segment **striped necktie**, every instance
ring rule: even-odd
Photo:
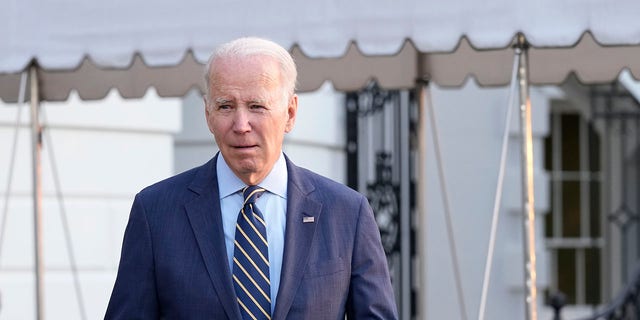
[[[255,205],[256,200],[266,190],[257,186],[248,186],[243,189],[244,203],[237,220],[234,246],[233,269],[233,281],[241,313],[244,320],[271,319],[271,307],[270,288],[268,246],[266,235],[266,228],[262,213]]]

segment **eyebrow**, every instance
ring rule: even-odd
[[[224,98],[217,98],[214,100],[216,105],[222,105],[232,103],[233,101],[232,99]],[[260,104],[262,105],[267,104],[267,100],[263,99],[252,99],[248,101],[247,102],[247,103],[252,104]]]
[[[258,104],[263,105],[267,103],[266,100],[262,99],[253,99],[248,101],[249,104]]]
[[[216,98],[215,101],[216,104],[220,105],[230,103],[231,101],[230,99],[222,98]]]

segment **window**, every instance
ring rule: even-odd
[[[601,237],[600,206],[601,183],[600,160],[600,143],[598,135],[590,123],[578,112],[568,112],[560,106],[554,106],[553,110],[561,110],[552,112],[550,121],[551,127],[549,136],[545,138],[545,169],[549,172],[551,196],[550,211],[545,217],[545,234],[547,248],[550,252],[551,274],[550,292],[560,291],[566,295],[568,304],[581,305],[596,305],[601,303],[601,274],[600,270],[603,241]]]

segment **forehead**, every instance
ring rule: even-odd
[[[228,86],[235,87],[253,86],[272,87],[279,87],[282,83],[282,77],[279,66],[275,59],[267,56],[248,56],[244,57],[223,57],[219,58],[212,64],[211,71],[211,81],[212,89],[221,89]]]

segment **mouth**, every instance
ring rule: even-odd
[[[246,150],[251,149],[257,147],[257,145],[242,145],[238,146],[232,146],[233,149],[242,150]]]

